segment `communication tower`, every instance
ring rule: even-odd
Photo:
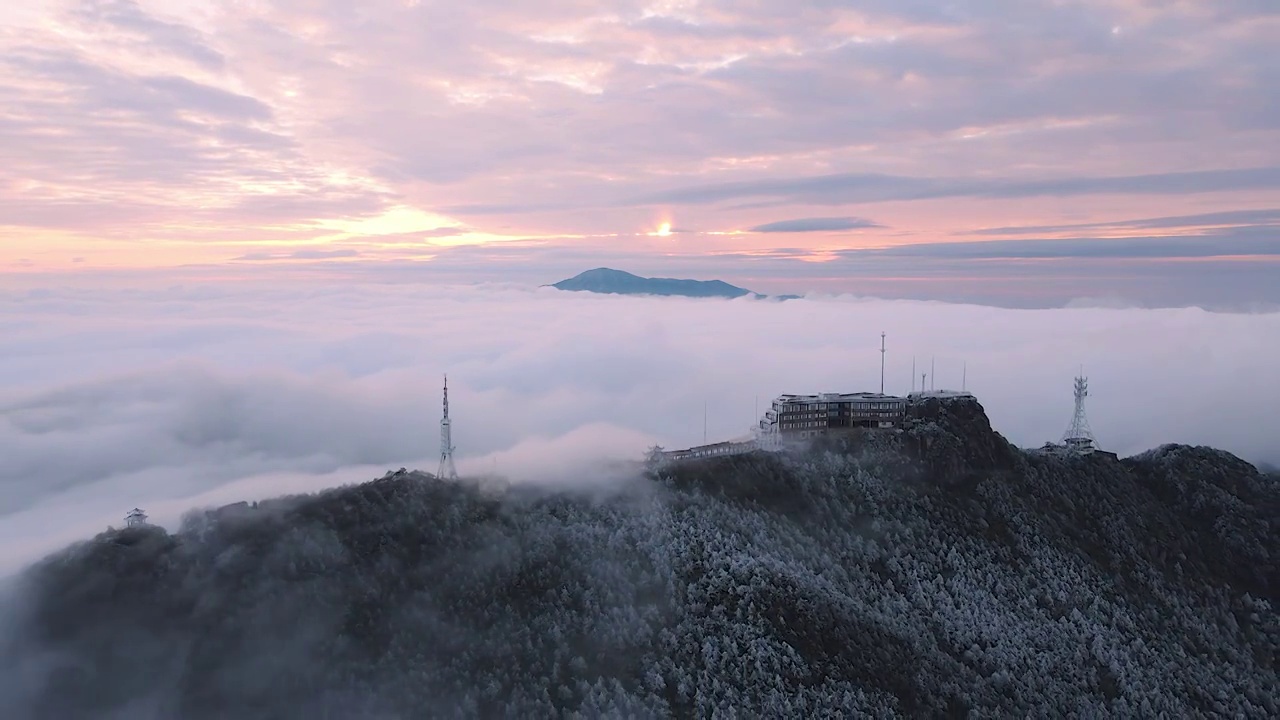
[[[1074,385],[1074,414],[1070,425],[1063,437],[1063,443],[1067,448],[1081,452],[1091,452],[1096,449],[1094,436],[1089,426],[1085,411],[1084,402],[1088,394],[1087,378],[1082,375],[1075,378]]]
[[[443,396],[443,416],[441,422],[441,429],[440,460],[436,478],[455,480],[459,477],[454,463],[453,453],[455,449],[451,441],[451,423],[449,415],[449,409],[447,383],[447,376],[445,374]]]
[[[882,357],[880,383],[880,394],[883,395],[884,393],[885,359],[885,354],[886,350],[885,345],[885,341],[886,333],[882,331],[881,336],[882,342],[882,346],[880,350]]]

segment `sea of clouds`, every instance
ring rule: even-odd
[[[456,286],[342,280],[208,280],[186,284],[31,285],[0,292],[0,572],[8,573],[58,547],[115,525],[135,505],[172,529],[187,509],[361,482],[402,466],[434,471],[438,459],[441,379],[447,371],[459,469],[465,474],[497,472],[516,481],[590,480],[607,475],[615,460],[638,460],[651,443],[675,448],[699,443],[709,441],[743,436],[776,394],[879,389],[881,330],[888,333],[886,392],[909,391],[914,356],[918,375],[936,366],[936,387],[972,390],[986,408],[996,429],[1021,447],[1059,439],[1070,420],[1072,379],[1082,366],[1090,381],[1089,416],[1101,447],[1127,455],[1167,442],[1215,445],[1255,462],[1280,462],[1276,438],[1280,385],[1272,367],[1280,353],[1280,314],[1218,314],[1196,309],[1080,308],[1029,310],[849,297],[811,297],[794,302],[601,296],[504,285]]]

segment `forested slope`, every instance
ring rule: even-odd
[[[1131,459],[1025,455],[992,430],[976,401],[950,401],[926,407],[905,433],[833,439],[791,456],[761,454],[689,463],[610,489],[562,491],[519,487],[500,493],[411,473],[217,516],[194,512],[176,535],[157,528],[111,531],[52,556],[24,573],[0,627],[0,703],[7,718],[355,718],[619,716],[822,717],[834,713],[981,716],[1280,714],[1276,701],[1279,482],[1226,452],[1170,445]]]

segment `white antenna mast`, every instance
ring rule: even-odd
[[[964,361],[962,368],[962,392],[967,391],[967,361]]]
[[[886,350],[885,345],[885,340],[886,334],[883,330],[881,334],[882,342],[881,352],[882,358],[880,384],[880,394],[883,395],[885,389],[884,385],[885,369],[885,354]]]
[[[454,462],[453,453],[455,449],[451,441],[451,421],[449,415],[449,410],[447,384],[447,373],[444,378],[443,403],[443,414],[441,422],[441,433],[440,460],[437,473],[437,479],[457,480],[458,476]]]

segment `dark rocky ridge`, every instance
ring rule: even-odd
[[[0,700],[7,718],[413,718],[429,716],[708,716],[718,711],[751,717],[855,715],[1048,716],[1276,716],[1277,599],[1280,480],[1224,452],[1169,445],[1133,458],[1040,456],[1021,453],[993,431],[976,401],[925,404],[903,433],[833,437],[796,456],[752,455],[690,463],[602,494],[517,487],[501,494],[411,473],[211,517],[194,513],[176,535],[157,528],[108,532],[44,560],[21,577],[21,595],[0,629]]]

